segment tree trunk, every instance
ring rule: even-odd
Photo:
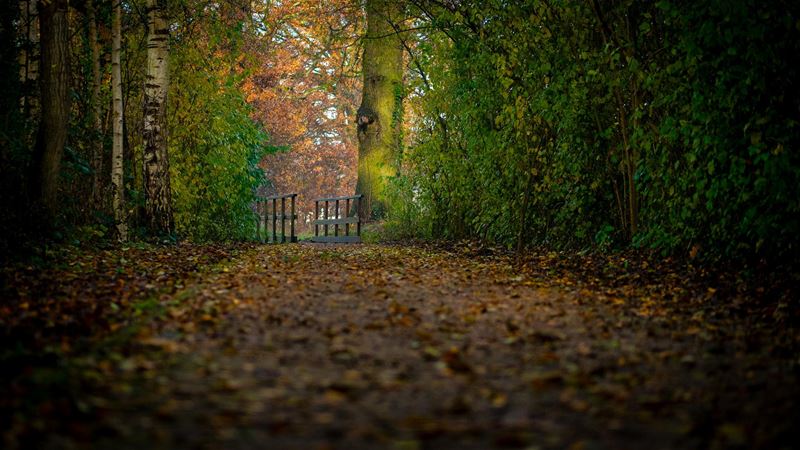
[[[116,0],[113,7],[112,30],[112,103],[113,117],[112,158],[112,167],[111,176],[113,191],[113,207],[117,236],[120,241],[127,240],[127,218],[124,195],[123,160],[123,125],[124,121],[122,95],[121,58],[121,0]]]
[[[174,228],[167,147],[167,133],[166,118],[167,94],[169,78],[168,71],[168,45],[169,31],[167,22],[164,17],[164,0],[147,0],[148,33],[147,56],[147,70],[145,84],[144,109],[144,136],[143,169],[146,223],[151,232],[158,234],[171,234]]]
[[[394,0],[366,0],[367,30],[364,43],[362,102],[357,114],[357,133],[359,144],[358,176],[356,192],[364,195],[360,216],[365,220],[383,215],[386,207],[385,186],[388,178],[396,174],[401,145],[399,129],[402,124],[403,50],[400,38],[392,25],[400,22],[403,9],[402,2]]]
[[[100,90],[101,86],[100,71],[100,49],[97,32],[97,22],[95,4],[95,0],[87,0],[87,17],[89,24],[89,44],[91,48],[92,60],[92,72],[90,104],[91,108],[90,115],[92,126],[91,146],[92,168],[92,201],[94,208],[98,210],[102,209],[103,199],[103,185],[102,181],[103,167],[102,117],[102,107],[100,101]]]
[[[24,74],[24,53],[20,50],[18,33],[14,26],[19,19],[20,5],[15,5],[11,3],[0,4],[0,61],[5,62],[0,68],[0,115],[0,134],[3,144],[7,142],[6,133],[11,130],[9,126],[12,116],[16,116],[15,111],[21,103],[20,89],[22,80],[17,77]],[[4,144],[0,149],[0,158],[5,156],[7,149]],[[7,168],[0,166],[0,172]],[[12,63],[16,59],[18,63]],[[14,130],[15,134],[20,130]]]
[[[12,148],[16,146],[14,142],[21,142],[19,126],[22,122],[19,112],[20,101],[23,97],[20,94],[21,83],[18,77],[22,59],[18,60],[16,65],[13,61],[22,54],[19,50],[19,39],[15,25],[19,18],[18,5],[9,2],[0,5],[0,61],[4,62],[0,67],[0,189],[4,190],[0,195],[0,201],[5,205],[11,202],[5,202],[6,199],[20,198],[17,192],[11,192],[8,188],[16,185],[10,179],[18,174],[12,172],[12,162],[14,158]],[[5,217],[0,215],[0,227],[2,227]]]
[[[20,2],[20,27],[19,32],[24,38],[20,47],[19,63],[20,67],[20,80],[22,84],[22,94],[20,100],[20,106],[23,116],[26,120],[33,119],[38,115],[38,95],[35,91],[34,86],[38,87],[39,69],[39,56],[36,52],[39,48],[39,25],[37,0],[26,0]]]
[[[33,197],[38,205],[43,208],[48,219],[53,219],[57,213],[57,204],[60,164],[66,140],[70,106],[69,86],[70,82],[68,4],[68,0],[53,0],[40,5],[41,78],[40,88],[41,118],[34,158],[34,173],[32,179]]]

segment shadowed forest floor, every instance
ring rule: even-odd
[[[468,246],[357,245],[199,246],[184,244],[172,247],[133,247],[82,251],[65,249],[45,259],[3,268],[0,310],[0,429],[3,448],[161,448],[390,449],[487,448],[654,449],[791,448],[798,442],[800,341],[797,300],[781,286],[748,288],[732,274],[708,274],[699,269],[621,255],[593,256],[533,253],[523,261],[487,249]]]

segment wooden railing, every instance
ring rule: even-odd
[[[295,222],[297,218],[295,207],[297,193],[265,197],[261,197],[256,200],[257,226],[257,234],[259,239],[265,242],[275,243],[280,242],[287,242],[286,229],[286,221],[290,221],[290,231],[289,242],[297,242],[297,237],[295,234]],[[286,214],[287,199],[290,199],[290,215]],[[280,235],[278,235],[278,222],[280,219]],[[278,215],[278,203],[280,203],[280,212]],[[271,221],[271,234],[269,225]]]
[[[320,198],[315,200],[315,220],[314,222],[315,234],[311,241],[315,242],[342,243],[357,243],[361,242],[361,221],[358,213],[361,209],[361,203],[363,195],[359,195],[343,197]],[[356,231],[356,235],[350,235],[351,225],[355,225]],[[320,219],[320,208],[324,203],[323,215]],[[351,211],[351,202],[355,202],[356,209]],[[331,203],[334,206],[333,211],[333,217],[331,217],[330,210]],[[340,236],[340,227],[344,227],[344,234]],[[333,235],[329,235],[329,227],[333,227]],[[324,235],[320,235],[320,228],[323,228]],[[344,215],[341,214],[342,210],[340,206],[344,206]]]

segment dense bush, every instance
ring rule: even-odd
[[[799,6],[747,0],[569,2],[571,1],[465,2],[446,8],[422,1],[416,2],[422,19],[437,31],[421,31],[414,58],[423,75],[411,80],[416,105],[415,140],[405,154],[403,190],[413,193],[415,212],[393,213],[406,219],[406,227],[446,237],[479,237],[510,245],[531,243],[578,247],[633,244],[651,246],[668,252],[693,250],[709,256],[793,258],[797,248],[800,166],[797,153],[800,88],[793,60],[800,50]]]
[[[241,53],[232,47],[240,43],[237,30],[209,24],[210,39],[181,41],[172,62],[177,69],[174,73],[169,122],[171,132],[169,150],[172,159],[171,170],[176,227],[178,234],[196,240],[220,240],[252,238],[255,230],[255,217],[251,208],[256,188],[264,183],[264,172],[256,166],[270,148],[266,146],[267,137],[261,125],[251,120],[249,107],[239,87],[243,77],[230,70]],[[216,58],[208,55],[227,55]],[[219,49],[226,46],[226,53]]]

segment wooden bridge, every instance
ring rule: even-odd
[[[288,237],[288,242],[297,242],[297,237],[295,234],[295,222],[297,218],[295,211],[297,193],[257,198],[256,203],[257,225],[257,235],[260,241],[272,243],[287,242],[286,227],[286,222],[290,221],[290,234]],[[290,214],[286,214],[287,199],[290,199]],[[280,236],[277,232],[277,223],[280,219]],[[280,202],[280,214],[278,214],[278,202]],[[269,225],[271,221],[271,234]]]
[[[329,243],[361,243],[361,221],[358,213],[361,209],[362,194],[351,196],[323,198],[315,199],[314,237],[310,238],[312,242]],[[261,242],[276,243],[297,242],[298,238],[295,233],[295,223],[297,219],[296,208],[297,193],[286,194],[264,197],[258,197],[255,204],[255,209],[257,220],[257,237]],[[286,234],[287,220],[289,224],[289,235]],[[289,204],[290,211],[287,215],[287,199]],[[355,228],[355,234],[351,234],[351,228]],[[320,236],[320,228],[324,234]]]
[[[361,209],[361,203],[363,195],[359,194],[354,196],[320,198],[315,200],[315,219],[314,223],[315,231],[315,235],[311,240],[312,242],[335,243],[361,243],[361,221],[358,213]],[[351,204],[355,202],[355,214],[351,215]],[[350,235],[351,225],[355,226],[355,235]],[[332,218],[330,212],[330,205],[333,204],[333,213]],[[329,227],[333,227],[333,235],[329,234]],[[320,235],[320,228],[323,228],[323,235]],[[341,206],[344,206],[344,214],[342,214]],[[320,210],[324,215],[320,219]],[[339,234],[343,227],[344,234]]]

